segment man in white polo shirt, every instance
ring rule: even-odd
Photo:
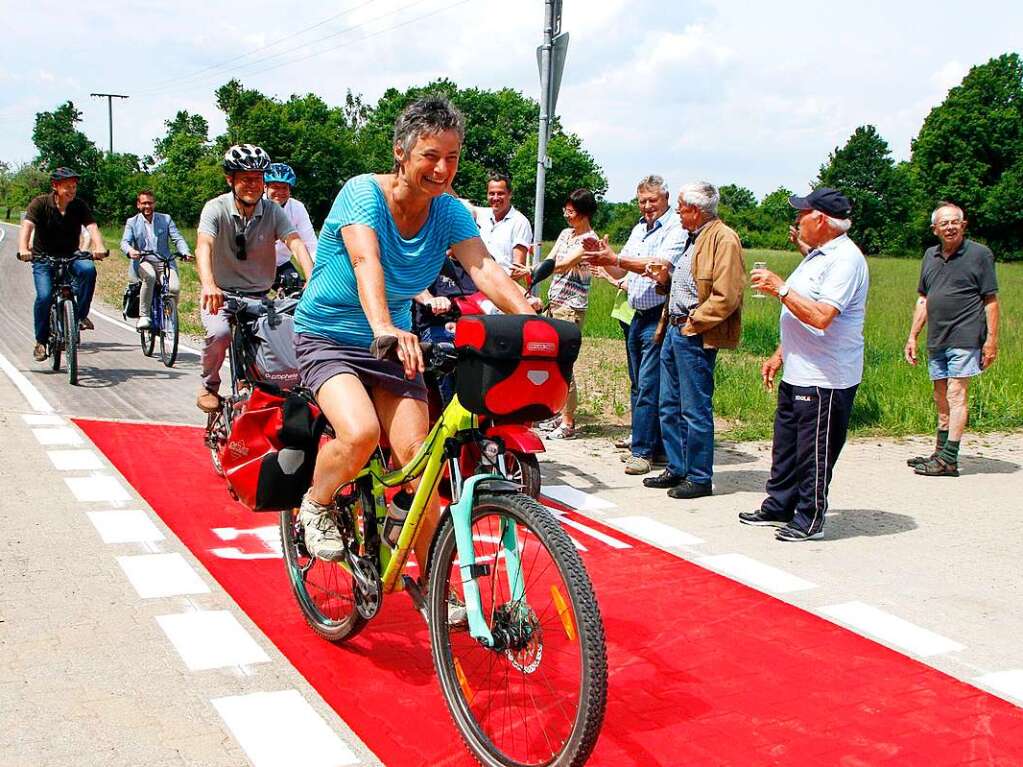
[[[482,209],[478,218],[481,238],[492,256],[516,281],[528,277],[527,256],[532,246],[533,236],[532,229],[526,217],[511,205],[512,186],[508,175],[494,173],[489,176],[487,195],[490,209]]]
[[[834,467],[846,439],[849,418],[858,385],[862,380],[864,349],[863,328],[869,280],[867,264],[859,248],[849,238],[851,206],[848,199],[834,189],[818,188],[805,198],[790,196],[790,204],[798,210],[799,239],[810,249],[786,281],[766,269],[752,270],[752,286],[781,300],[781,345],[762,367],[763,384],[771,390],[777,372],[784,366],[774,425],[772,467],[766,487],[767,497],[757,511],[739,513],[740,522],[752,525],[781,527],[775,539],[794,542],[821,538],[828,504],[828,489]]]

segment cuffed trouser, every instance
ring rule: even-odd
[[[783,382],[779,386],[774,430],[771,474],[766,486],[767,496],[760,509],[766,515],[790,522],[806,532],[813,533],[822,529],[828,506],[828,490],[835,464],[844,445],[857,385],[842,390],[817,387],[799,387]]]
[[[49,336],[50,324],[49,314],[53,295],[53,269],[49,264],[38,262],[32,264],[36,296],[33,309],[35,339],[37,343],[46,344]],[[70,268],[77,312],[80,320],[88,317],[92,301],[97,273],[93,261],[79,258],[71,263]]]
[[[649,459],[663,453],[658,410],[660,387],[660,344],[655,342],[653,337],[663,308],[659,306],[648,310],[636,311],[630,324],[627,346],[631,369],[635,377],[635,393],[632,399],[632,455]]]
[[[158,277],[156,266],[149,262],[143,262],[138,265],[139,278],[141,282],[140,299],[140,317],[149,317],[152,299]],[[178,297],[180,289],[180,283],[177,271],[171,268],[169,275],[169,291],[174,298]]]
[[[581,328],[585,320],[586,313],[586,309],[577,309],[566,306],[561,306],[557,307],[553,307],[549,310],[552,318],[572,322]],[[574,374],[569,382],[568,395],[566,404],[563,410],[563,414],[573,421],[578,404],[578,398],[576,382]]]
[[[202,378],[204,387],[209,391],[218,393],[221,381],[220,371],[231,342],[231,330],[226,313],[222,310],[215,314],[211,314],[203,308],[201,314],[201,319],[205,332],[204,344],[201,357]]]
[[[713,410],[714,370],[718,349],[704,349],[702,335],[685,336],[674,326],[669,326],[661,349],[660,362],[660,425],[669,471],[679,477],[684,477],[697,484],[711,484],[713,472],[714,430]]]

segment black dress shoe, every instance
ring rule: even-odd
[[[668,490],[667,495],[672,498],[677,499],[693,499],[712,495],[713,492],[711,483],[703,484],[694,483],[686,479]]]
[[[664,489],[673,487],[684,481],[684,477],[677,475],[666,469],[662,473],[654,477],[648,477],[643,480],[643,485],[650,488]]]
[[[789,520],[784,520],[764,513],[761,509],[750,512],[740,512],[738,516],[740,523],[755,526],[763,526],[784,527],[788,524]]]

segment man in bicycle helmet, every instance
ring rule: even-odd
[[[249,144],[231,146],[224,155],[223,168],[230,191],[207,202],[200,216],[195,254],[201,286],[201,317],[205,331],[205,340],[201,359],[202,383],[196,405],[205,412],[214,412],[219,406],[220,371],[231,339],[230,325],[225,315],[219,311],[225,301],[224,290],[254,296],[264,296],[274,283],[276,270],[275,243],[279,240],[285,243],[307,278],[312,269],[312,262],[306,247],[281,207],[264,199],[264,175],[271,165],[270,157],[262,148]]]
[[[189,246],[179,232],[171,216],[167,214],[155,212],[155,196],[148,188],[138,193],[136,203],[139,213],[126,221],[120,245],[121,250],[131,259],[129,266],[129,277],[132,282],[141,281],[140,308],[137,329],[150,328],[150,308],[157,277],[156,265],[142,260],[142,252],[150,252],[163,261],[169,262],[171,269],[169,281],[170,293],[177,299],[180,284],[177,272],[176,259],[170,249],[170,242],[174,242],[177,253],[184,257],[190,257]]]
[[[283,163],[272,163],[264,175],[268,198],[282,207],[308,250],[311,259],[315,264],[317,243],[316,234],[307,211],[302,202],[292,196],[293,187],[297,184],[297,177],[291,166]],[[280,241],[276,245],[276,261],[277,267],[275,285],[279,285],[286,275],[290,274],[296,279],[299,275],[292,262],[290,249]]]
[[[94,258],[100,260],[107,255],[101,233],[87,204],[77,197],[79,175],[72,169],[60,166],[50,176],[52,192],[35,197],[29,204],[19,233],[18,258],[23,261],[31,261],[32,257],[45,254],[54,255],[69,255],[77,251],[82,227],[88,232]],[[33,274],[36,292],[34,307],[34,359],[41,362],[46,359],[50,307],[52,300],[52,267],[45,263],[33,263]],[[75,282],[75,295],[81,329],[93,329],[94,325],[88,318],[96,279],[96,270],[91,260],[75,260],[70,268]]]

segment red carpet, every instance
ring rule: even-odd
[[[631,539],[578,515],[577,520],[634,546],[620,551],[574,530],[568,531],[588,549],[583,555],[598,596],[607,632],[610,676],[607,719],[591,763],[597,765],[928,765],[1023,765],[1023,710],[806,612]],[[470,763],[444,705],[432,666],[426,628],[403,594],[387,598],[382,613],[351,643],[338,648],[317,638],[306,627],[292,599],[283,564],[259,535],[212,530],[275,527],[269,539],[276,540],[277,515],[252,513],[229,498],[222,480],[214,475],[198,428],[76,421],[252,619],[375,753],[388,765],[461,765]]]

